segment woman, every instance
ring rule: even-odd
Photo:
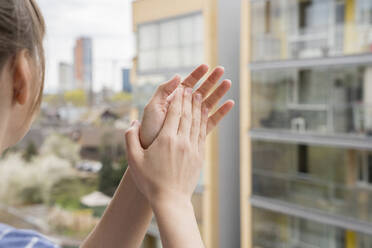
[[[111,202],[97,226],[87,238],[81,247],[140,247],[153,213],[156,217],[164,247],[203,247],[191,202],[191,195],[196,186],[204,158],[205,142],[206,136],[229,111],[234,105],[233,101],[228,101],[215,113],[208,118],[208,113],[231,87],[231,81],[224,80],[213,92],[209,94],[223,74],[223,68],[219,67],[215,69],[204,83],[194,93],[192,89],[208,70],[207,65],[201,65],[181,83],[180,77],[176,76],[168,82],[160,85],[145,109],[142,124],[135,120],[125,135],[129,166]],[[42,44],[45,31],[44,20],[35,0],[0,0],[0,153],[20,140],[27,132],[39,108],[42,96],[45,64]],[[0,223],[0,247],[56,247],[51,241],[32,231],[18,230]]]

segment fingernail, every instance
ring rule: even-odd
[[[197,101],[201,101],[202,97],[200,93],[197,93],[196,95],[196,99]]]
[[[136,121],[134,120],[133,120],[130,125],[132,127],[133,127]]]
[[[179,87],[177,91],[179,91],[176,93],[181,94],[182,94],[184,90],[184,88],[183,87]]]
[[[209,109],[206,107],[203,108],[203,113],[206,114],[210,113],[209,112]]]
[[[192,93],[192,88],[186,88],[185,91],[185,95],[191,95]]]

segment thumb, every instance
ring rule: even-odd
[[[126,131],[125,136],[126,144],[126,148],[128,156],[128,161],[130,165],[134,166],[139,165],[141,159],[143,154],[143,149],[140,143],[139,136],[140,123],[136,120],[137,121],[133,121],[131,127]]]
[[[157,89],[155,94],[153,98],[154,101],[166,101],[166,100],[175,90],[179,85],[181,82],[181,78],[179,75],[175,75],[171,80],[167,82],[160,85]]]

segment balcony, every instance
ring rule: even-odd
[[[365,232],[347,231],[343,228],[347,228],[351,225],[341,226],[337,226],[326,224],[323,222],[319,222],[314,219],[308,219],[293,215],[275,211],[259,207],[253,207],[253,243],[255,248],[269,248],[273,247],[280,248],[307,248],[352,247],[371,247],[367,244],[371,244],[372,240],[370,235]],[[252,200],[255,204],[259,202],[259,199]],[[351,234],[354,239],[349,239]],[[367,227],[365,227],[364,231],[368,231]],[[293,208],[291,213],[294,212]]]
[[[270,130],[287,131],[298,134],[335,135],[361,137],[372,136],[372,106],[365,104],[344,104],[336,105],[314,104],[291,104],[275,105],[267,104],[265,105],[257,105],[253,107],[253,129],[264,130]]]
[[[285,173],[254,169],[253,174],[253,193],[254,195],[284,202],[312,209],[336,216],[347,217],[358,221],[372,223],[372,213],[368,210],[372,208],[372,188],[364,187],[358,187],[358,185],[347,186],[338,184],[320,179],[307,175]]]
[[[366,1],[359,1],[360,3],[356,5],[355,9],[346,1],[335,1],[331,0],[323,1],[313,1],[285,0],[283,1],[254,1],[252,4],[252,33],[251,37],[252,47],[252,56],[251,60],[254,62],[269,62],[275,60],[290,60],[316,58],[323,58],[368,53],[372,53],[372,22],[369,13],[372,6]],[[345,13],[348,11],[355,11],[358,20],[347,20]],[[366,2],[364,6],[360,2]]]

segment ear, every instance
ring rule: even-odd
[[[32,76],[30,62],[30,58],[29,54],[26,50],[22,50],[16,57],[13,66],[13,102],[17,104],[24,105],[26,104],[30,95]]]

